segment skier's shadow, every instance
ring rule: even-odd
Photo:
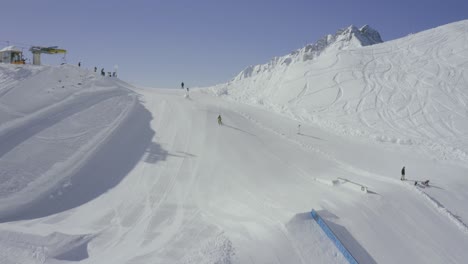
[[[308,135],[301,133],[297,133],[298,135],[312,138],[319,140],[326,141],[324,139],[317,137],[309,135]]]
[[[234,127],[229,125],[223,124],[223,126],[228,127],[235,130],[248,134],[252,136],[256,137],[256,135],[241,129]]]

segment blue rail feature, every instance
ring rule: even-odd
[[[312,210],[311,213],[312,218],[313,218],[329,238],[343,255],[350,264],[359,264],[349,251],[338,238],[326,223],[315,210]]]

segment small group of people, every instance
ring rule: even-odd
[[[419,183],[425,186],[429,186],[429,180],[425,180],[427,181],[420,181]],[[417,185],[418,183],[418,181],[415,181],[414,185]]]
[[[117,77],[117,75],[116,71],[112,72],[108,72],[108,76],[111,77]],[[100,72],[101,76],[106,76],[106,73],[103,67]],[[97,73],[98,68],[95,65],[94,70],[94,72]],[[78,62],[78,67],[81,67],[81,62],[82,61]]]
[[[181,89],[184,89],[184,85],[185,85],[183,81],[181,84]],[[186,90],[187,94],[189,92],[189,88],[187,86]]]
[[[415,187],[418,183],[422,184],[420,185],[429,186],[429,182],[430,182],[429,180],[421,181],[419,181],[415,180],[414,183]],[[406,180],[405,175],[405,167],[404,165],[401,171],[401,181],[405,181]]]
[[[115,71],[113,72],[108,72],[108,76],[111,77],[117,77],[117,73]],[[102,68],[100,72],[101,76],[106,76],[106,74],[104,68]],[[95,65],[94,70],[95,74],[97,72],[97,68]]]

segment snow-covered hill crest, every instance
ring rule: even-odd
[[[0,64],[0,218],[4,221],[8,219],[37,217],[53,213],[40,207],[42,199],[48,203],[60,202],[60,206],[55,207],[56,212],[67,209],[88,201],[113,186],[103,186],[93,194],[79,195],[82,199],[78,204],[75,196],[74,204],[65,202],[61,196],[65,189],[72,190],[74,185],[86,177],[71,179],[83,170],[91,159],[96,159],[97,154],[127,121],[132,116],[138,112],[138,101],[135,93],[127,89],[128,85],[116,78],[102,77],[96,73],[70,65],[63,65],[59,67],[23,65],[19,66]],[[95,166],[93,170],[98,171],[100,166]],[[31,211],[31,206],[36,208]]]
[[[275,69],[282,66],[288,66],[292,63],[297,62],[312,60],[321,54],[326,51],[332,52],[345,49],[366,46],[381,43],[383,42],[379,33],[379,32],[367,25],[359,28],[353,25],[339,30],[334,34],[325,36],[313,44],[309,44],[304,47],[293,52],[285,56],[273,58],[271,61],[265,64],[250,66],[245,69],[236,76],[232,81],[236,81],[251,77],[260,73],[273,71]]]

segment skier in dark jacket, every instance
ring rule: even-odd
[[[222,120],[221,115],[218,115],[217,121],[218,119],[218,125],[222,125]]]
[[[405,180],[405,166],[404,166],[401,171],[401,179],[402,181]]]
[[[184,89],[184,82],[181,83],[181,88]]]

